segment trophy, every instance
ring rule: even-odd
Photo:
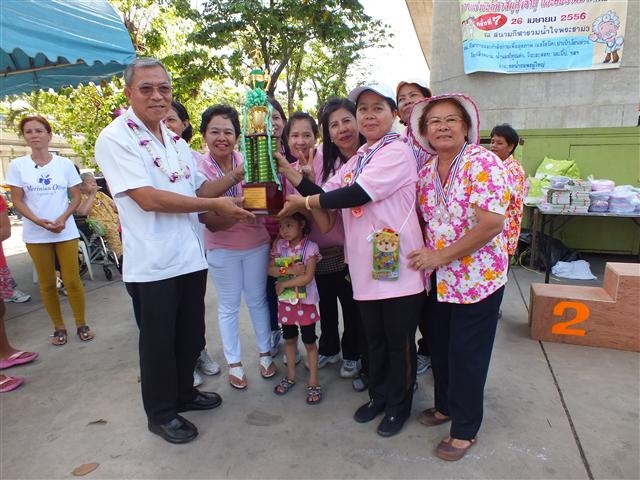
[[[243,109],[243,124],[241,140],[241,148],[244,159],[245,177],[245,182],[243,186],[244,208],[255,213],[270,214],[276,213],[283,207],[284,199],[281,183],[277,173],[277,162],[273,155],[277,143],[272,137],[273,129],[271,120],[272,116],[272,106],[268,101],[265,89],[268,81],[267,76],[263,70],[256,68],[250,72],[249,81],[251,89],[247,94]]]

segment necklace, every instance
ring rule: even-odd
[[[139,140],[139,145],[147,150],[155,166],[156,166],[169,178],[170,182],[174,183],[181,178],[189,179],[191,175],[188,166],[185,166],[182,156],[176,146],[177,141],[181,138],[177,135],[171,136],[171,141],[169,142],[172,146],[176,154],[178,161],[178,171],[171,172],[167,170],[160,157],[154,149],[152,145],[152,140],[143,137],[140,127],[127,115],[125,119],[127,126],[135,133]]]

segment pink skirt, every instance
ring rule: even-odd
[[[312,325],[320,319],[319,313],[315,304],[306,304],[300,303],[294,304],[278,301],[278,319],[281,326],[288,325],[296,325],[303,326]]]
[[[7,299],[12,297],[14,291],[12,277],[10,270],[7,266],[0,266],[0,299]]]

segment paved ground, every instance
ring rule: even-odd
[[[640,477],[639,452],[640,355],[630,352],[532,341],[528,335],[527,312],[530,282],[543,281],[542,274],[517,267],[511,271],[486,389],[485,419],[476,445],[462,461],[452,464],[437,459],[432,452],[437,443],[447,434],[447,425],[427,429],[412,419],[399,435],[385,440],[375,433],[375,423],[360,425],[351,420],[354,410],[368,399],[365,393],[355,393],[347,380],[339,379],[337,365],[321,370],[320,379],[326,390],[325,401],[317,407],[306,406],[300,385],[284,398],[271,393],[276,380],[261,380],[257,370],[257,351],[253,341],[246,309],[241,312],[244,360],[250,384],[247,391],[235,391],[227,384],[225,374],[207,378],[204,388],[220,392],[224,399],[223,407],[210,412],[193,412],[184,414],[199,427],[200,437],[190,445],[172,446],[147,431],[139,393],[137,349],[137,333],[129,301],[118,273],[110,283],[98,267],[94,281],[85,279],[88,321],[98,336],[88,345],[71,336],[67,345],[59,349],[48,344],[52,328],[31,278],[31,265],[16,224],[13,237],[5,243],[8,260],[21,289],[34,296],[27,304],[7,304],[7,328],[13,346],[40,352],[40,357],[32,364],[10,369],[7,373],[25,376],[25,385],[0,397],[0,479],[71,478],[71,471],[80,464],[96,462],[101,465],[86,478],[269,478],[292,479],[315,478],[473,478],[636,479]],[[223,360],[215,317],[216,294],[212,287],[207,294],[207,340],[214,359]],[[429,373],[420,377],[413,414],[432,405],[432,378]],[[603,263],[596,260],[591,267],[601,282]],[[68,328],[74,326],[65,300]],[[301,364],[297,372],[303,379],[306,371]]]

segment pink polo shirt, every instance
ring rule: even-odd
[[[412,251],[425,247],[416,212],[416,188],[417,176],[414,156],[409,146],[401,140],[396,140],[380,149],[366,165],[355,181],[365,190],[372,200],[362,207],[362,215],[356,216],[352,213],[352,209],[341,209],[345,233],[345,248],[348,259],[355,300],[376,300],[399,297],[417,294],[424,290],[424,281],[421,273],[409,267],[407,256]],[[389,228],[400,233],[399,278],[395,280],[377,280],[372,277],[373,265],[373,245],[371,239],[374,233],[385,228]],[[356,169],[358,156],[367,152],[369,148],[362,145],[357,155],[352,158],[332,177],[324,184],[325,191],[332,191],[349,185]]]
[[[212,232],[205,228],[205,248],[208,250],[218,248],[233,250],[247,250],[270,243],[270,238],[263,220],[259,217],[256,224],[237,223],[227,230]],[[214,180],[224,176],[214,165],[209,154],[199,155],[197,163],[199,171],[209,180]],[[242,196],[242,184],[237,184],[235,191],[231,188],[223,196]],[[243,160],[241,154],[237,152],[233,152],[233,157],[234,167],[241,164]]]

